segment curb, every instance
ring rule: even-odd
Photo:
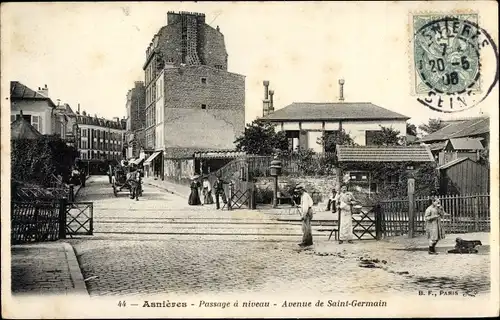
[[[186,199],[190,198],[189,197],[185,195],[175,191],[171,191],[171,190],[163,186],[148,182],[144,182],[144,184],[156,187],[160,189],[162,189],[170,193]]]
[[[89,294],[85,284],[83,276],[72,245],[66,242],[62,242],[65,249],[65,252],[70,274],[73,283],[74,289],[74,293],[77,294],[89,296]]]

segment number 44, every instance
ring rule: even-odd
[[[119,301],[118,304],[119,307],[125,307],[126,305],[126,301]]]

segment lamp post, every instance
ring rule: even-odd
[[[276,208],[278,204],[277,191],[278,193],[278,176],[281,175],[281,171],[282,167],[281,161],[279,160],[277,155],[275,155],[273,160],[271,161],[270,168],[270,175],[274,177],[273,199],[273,208]]]

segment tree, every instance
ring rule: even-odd
[[[327,131],[323,133],[322,137],[318,139],[317,143],[323,145],[325,152],[335,152],[336,145],[350,145],[352,146],[356,144],[349,134],[344,131],[346,130],[342,130],[338,131]]]
[[[245,128],[244,134],[238,137],[234,142],[238,151],[244,151],[249,154],[264,155],[272,155],[276,149],[281,150],[288,150],[288,140],[284,131],[276,132],[275,129],[274,124],[264,119],[255,120]]]
[[[403,139],[404,138],[400,136],[400,131],[396,130],[391,127],[386,127],[380,126],[381,130],[375,133],[372,141],[374,145],[385,146],[402,145]]]
[[[435,132],[443,128],[445,125],[441,119],[434,119],[430,118],[427,124],[420,124],[418,128],[423,131],[427,134],[430,134]]]
[[[417,127],[415,125],[410,123],[406,123],[406,134],[408,135],[417,136]]]

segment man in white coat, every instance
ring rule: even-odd
[[[313,201],[311,197],[307,192],[302,185],[298,185],[295,189],[296,193],[300,194],[300,207],[302,224],[302,228],[303,234],[302,241],[298,246],[304,247],[313,245],[311,225],[311,221],[313,217]]]

